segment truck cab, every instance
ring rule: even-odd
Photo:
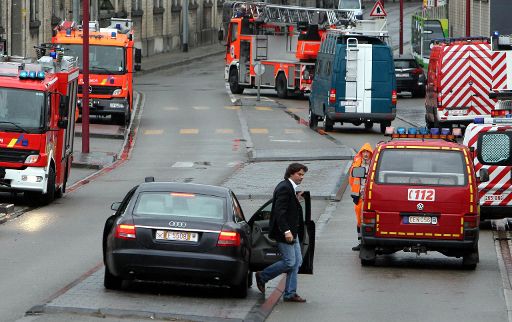
[[[39,60],[35,61],[17,56],[0,56],[0,191],[24,192],[29,201],[35,204],[48,204],[56,197],[60,197],[65,191],[73,156],[73,145],[79,71],[76,58],[63,55],[63,51],[55,50],[44,56],[45,48],[39,48]]]
[[[111,116],[113,122],[122,125],[129,123],[133,107],[133,74],[136,70],[140,70],[141,54],[140,50],[134,47],[134,33],[132,21],[128,19],[111,18],[111,25],[105,28],[100,28],[98,22],[90,22],[89,31],[90,31],[89,76],[90,87],[89,92],[89,111],[91,115]],[[82,68],[83,42],[83,29],[71,21],[65,21],[55,28],[51,42],[63,49],[66,55],[78,57],[80,68]],[[80,85],[78,105],[80,113],[82,109],[81,99],[82,95]],[[82,69],[79,80],[79,85],[83,84]]]
[[[468,148],[455,142],[456,135],[450,134],[447,129],[440,133],[438,129],[411,129],[399,128],[392,134],[393,128],[387,128],[392,140],[377,145],[367,174],[364,167],[354,168],[352,176],[366,179],[362,216],[360,260],[362,265],[374,265],[377,255],[390,254],[398,251],[413,252],[420,254],[429,251],[437,251],[447,256],[463,258],[463,266],[473,270],[478,262],[479,217],[478,212],[477,183]]]

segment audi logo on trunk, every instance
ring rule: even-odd
[[[185,223],[187,222],[171,221],[170,220],[169,225],[170,227],[177,228],[185,228],[187,224]]]

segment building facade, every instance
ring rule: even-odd
[[[512,34],[512,25],[508,17],[512,11],[512,0],[470,0],[470,28],[471,36],[490,36],[493,31],[498,31],[503,34]],[[466,0],[449,0],[448,5],[449,29],[451,37],[461,37],[466,35]]]
[[[130,18],[134,21],[136,46],[142,48],[144,56],[180,49],[182,45],[183,33],[183,4],[186,0],[90,0],[90,12],[91,20],[98,20],[102,27],[109,24],[109,19],[113,17]],[[79,14],[74,16],[80,22],[82,18],[82,0],[0,0],[0,53],[24,56],[35,56],[34,46],[51,41],[52,31],[62,20],[73,20],[73,6],[79,9]],[[216,43],[218,31],[221,25],[223,0],[188,0],[188,43],[189,47]]]

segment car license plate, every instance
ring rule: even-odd
[[[484,198],[485,201],[492,201],[490,202],[496,201],[500,201],[504,200],[504,195],[485,195]]]
[[[407,217],[403,217],[403,220],[404,224],[430,224],[435,225],[439,222],[438,221],[437,217],[433,216],[405,216]]]
[[[155,238],[158,240],[163,240],[182,241],[186,241],[197,242],[198,240],[198,233],[182,231],[174,231],[158,230],[157,229]]]
[[[449,110],[448,113],[451,116],[462,116],[466,114],[466,110]]]
[[[409,74],[405,73],[400,73],[396,74],[396,77],[405,78],[405,77],[409,77]]]

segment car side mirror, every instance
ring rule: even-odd
[[[361,7],[362,9],[366,9],[366,5],[364,3]]]
[[[62,129],[66,129],[68,126],[68,120],[66,119],[61,119],[63,120],[59,120],[57,123],[58,128]]]
[[[218,41],[221,42],[224,40],[224,31],[221,29],[219,29],[218,34]]]
[[[366,168],[364,167],[356,167],[352,169],[352,177],[359,178],[364,178],[366,175]]]
[[[68,116],[69,97],[67,96],[62,95],[60,98],[59,112],[59,116],[62,118],[67,118]]]
[[[135,48],[135,66],[134,64],[135,71],[141,71],[142,53],[141,49],[137,48]]]
[[[112,202],[111,209],[112,210],[116,211],[120,208],[121,202],[114,202],[113,204]]]
[[[489,180],[489,176],[488,169],[483,168],[479,170],[479,181],[482,182],[488,182]]]

